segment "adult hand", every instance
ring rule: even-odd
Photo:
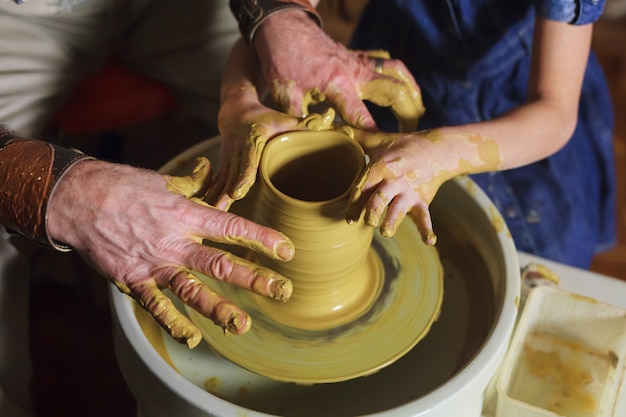
[[[254,40],[264,77],[269,86],[275,101],[289,114],[298,117],[308,115],[308,105],[326,101],[339,112],[345,123],[360,129],[376,130],[376,125],[363,100],[368,100],[380,106],[389,106],[401,122],[400,131],[413,131],[417,128],[410,121],[419,119],[424,110],[419,89],[414,79],[401,61],[388,59],[387,53],[379,51],[350,51],[326,35],[318,25],[301,10],[290,10],[275,14],[267,18],[256,33]]]
[[[219,126],[222,138],[220,168],[216,179],[204,199],[219,209],[227,211],[233,202],[244,197],[255,182],[259,163],[261,155],[267,141],[281,133],[297,130],[321,130],[330,128],[335,117],[335,112],[331,108],[325,114],[312,114],[304,118],[297,118],[269,108],[260,103],[255,93],[251,91],[250,94],[238,94],[237,98],[224,99],[219,114]]]
[[[191,272],[197,271],[211,277],[278,300],[288,300],[293,289],[289,280],[267,269],[220,249],[202,244],[203,240],[223,244],[232,244],[257,251],[274,259],[289,260],[293,257],[294,247],[287,237],[271,229],[260,226],[243,218],[210,207],[192,196],[203,192],[210,178],[210,165],[204,158],[189,177],[176,178],[139,168],[93,160],[79,162],[66,172],[51,197],[48,209],[48,230],[51,237],[71,246],[123,292],[137,300],[175,340],[194,348],[202,338],[200,332],[161,290],[168,289],[183,302],[211,319],[228,333],[241,334],[249,329],[252,320],[246,313],[212,290]]]

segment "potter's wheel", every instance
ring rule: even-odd
[[[312,328],[297,328],[284,323],[280,316],[264,314],[268,301],[243,289],[197,274],[210,287],[245,310],[252,318],[252,328],[243,335],[226,337],[221,328],[191,308],[186,308],[187,314],[202,333],[204,339],[220,355],[249,370],[276,380],[304,384],[337,382],[371,374],[392,363],[404,355],[426,335],[439,314],[443,296],[443,272],[436,249],[422,243],[417,229],[409,220],[401,225],[394,238],[385,238],[376,232],[363,271],[359,276],[363,282],[378,283],[367,290],[372,293],[358,316],[352,318],[346,323],[325,328],[314,319]],[[253,218],[252,212],[255,202],[253,189],[249,196],[233,205],[231,211],[248,218]],[[178,171],[189,173],[194,167],[193,160],[177,166]],[[229,251],[237,253],[239,248],[230,246]],[[319,264],[319,272],[323,275],[324,266]],[[300,289],[294,283],[294,294]],[[332,286],[323,292],[332,293]],[[312,268],[318,269],[317,262]]]
[[[276,380],[306,384],[341,381],[373,373],[400,358],[425,336],[439,313],[443,292],[442,269],[435,249],[421,243],[419,234],[413,223],[405,222],[392,239],[375,234],[370,255],[380,260],[381,271],[384,275],[383,288],[367,312],[351,323],[326,330],[313,331],[293,328],[274,321],[260,312],[254,300],[255,296],[244,290],[198,275],[211,287],[246,310],[253,317],[253,325],[247,333],[241,336],[225,337],[221,328],[191,308],[187,308],[188,315],[201,331],[205,340],[221,355],[247,369]],[[378,268],[376,261],[372,267]]]
[[[504,355],[516,317],[520,290],[519,265],[511,237],[496,209],[470,179],[459,178],[443,185],[430,209],[438,236],[437,246],[444,271],[444,297],[440,315],[424,339],[400,359],[371,375],[331,384],[302,385],[277,381],[247,370],[220,356],[204,342],[192,350],[172,340],[154,320],[130,298],[110,286],[116,351],[120,368],[141,409],[141,415],[148,417],[173,417],[183,415],[210,417],[252,416],[341,417],[362,415],[398,417],[492,416],[481,413],[485,389]],[[211,139],[191,148],[171,160],[162,170],[176,174],[198,155],[206,155],[212,160],[219,155],[219,140]],[[172,302],[182,310],[182,304],[172,295]]]

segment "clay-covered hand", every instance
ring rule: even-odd
[[[407,214],[414,221],[424,242],[431,245],[437,243],[429,210],[429,206],[442,184],[457,175],[486,171],[497,167],[500,162],[499,150],[494,140],[477,135],[465,134],[443,135],[439,129],[406,134],[398,133],[368,132],[351,129],[347,130],[364,148],[371,160],[353,192],[347,214],[347,221],[352,222],[358,220],[365,209],[365,223],[373,227],[380,226],[381,235],[392,236]]]
[[[219,209],[227,211],[233,202],[246,196],[256,179],[257,171],[261,155],[267,141],[281,133],[297,130],[319,130],[330,129],[336,115],[331,108],[323,114],[312,114],[304,118],[297,118],[267,107],[260,103],[255,93],[238,95],[237,99],[225,99],[222,104],[219,115],[219,126],[222,140],[220,166],[216,179],[204,199]],[[250,84],[247,88],[254,89]]]
[[[414,79],[402,62],[390,59],[387,53],[380,51],[352,51],[328,37],[313,20],[301,11],[285,11],[271,16],[265,21],[256,34],[254,42],[261,64],[262,71],[274,99],[285,111],[294,116],[301,117],[307,115],[309,105],[324,101],[334,107],[348,125],[367,130],[376,130],[376,125],[363,100],[368,100],[380,106],[390,107],[400,122],[400,131],[413,131],[417,128],[411,121],[417,120],[424,111],[419,88]]]
[[[429,163],[432,156],[427,150],[427,141],[415,134],[402,134],[363,132],[355,131],[355,139],[362,144],[371,160],[352,193],[347,213],[347,221],[353,222],[359,219],[365,209],[364,219],[367,225],[374,227],[380,226],[380,231],[383,236],[392,236],[408,213],[417,227],[424,242],[431,245],[436,243],[436,237],[433,230],[429,207],[436,192],[443,182],[450,178],[444,173],[437,173]]]
[[[175,340],[194,348],[202,338],[200,332],[184,314],[178,310],[162,290],[169,290],[184,303],[211,319],[228,333],[241,334],[249,329],[252,320],[246,313],[209,288],[191,271],[197,271],[214,279],[242,287],[261,295],[284,301],[290,297],[292,290],[291,282],[272,271],[218,248],[202,244],[203,240],[249,248],[272,258],[287,261],[294,256],[293,244],[284,235],[237,216],[211,207],[193,196],[204,191],[211,175],[209,161],[202,158],[192,174],[183,178],[172,177],[152,171],[94,160],[80,162],[67,171],[52,195],[48,210],[48,230],[51,237],[72,246],[87,261],[125,293],[137,300]]]

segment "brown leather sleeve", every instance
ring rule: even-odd
[[[57,182],[68,168],[78,161],[89,157],[79,151],[65,148],[42,141],[27,139],[18,136],[5,127],[0,125],[0,222],[11,232],[16,232],[36,241],[42,245],[63,251],[69,251],[69,247],[59,242],[53,241],[48,235],[46,225],[46,211],[49,198]]]
[[[248,43],[252,43],[256,31],[265,19],[271,15],[280,11],[296,8],[306,11],[317,23],[318,25],[322,26],[322,21],[321,17],[315,8],[310,4],[308,0],[230,0],[229,4],[232,12],[239,24],[240,31],[243,37]]]

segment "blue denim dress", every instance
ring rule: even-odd
[[[471,123],[494,118],[526,101],[534,20],[537,14],[549,19],[579,24],[591,23],[600,17],[604,0],[370,0],[362,15],[351,44],[353,49],[383,49],[389,51],[392,57],[404,61],[422,89],[426,112],[418,128],[423,129]],[[527,166],[507,171],[474,175],[474,179],[488,195],[505,218],[518,249],[564,263],[587,268],[596,252],[609,248],[615,241],[615,181],[613,151],[613,109],[604,75],[595,57],[591,55],[586,71],[579,109],[579,121],[574,135],[564,148],[552,156]],[[371,109],[382,130],[395,130],[397,125],[388,112]]]

